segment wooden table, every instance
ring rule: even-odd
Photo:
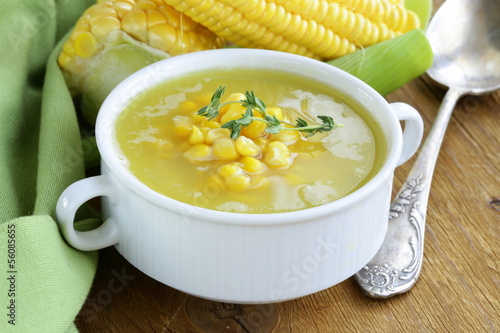
[[[134,268],[113,248],[102,250],[97,274],[90,294],[76,321],[81,333],[134,332],[208,332],[301,332],[496,332],[500,330],[500,92],[485,97],[469,96],[461,99],[451,120],[435,171],[429,203],[425,236],[425,255],[421,276],[415,287],[407,293],[387,300],[376,300],[364,296],[352,278],[319,293],[288,302],[264,305],[237,305],[208,301],[187,295],[155,281]],[[445,93],[425,75],[386,97],[390,100],[410,103],[421,112],[428,131]],[[413,163],[413,159],[397,169],[394,184],[395,192],[399,189]],[[443,1],[439,0],[434,5],[436,9]]]

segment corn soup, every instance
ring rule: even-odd
[[[315,82],[289,74],[238,70],[199,73],[174,79],[151,88],[133,99],[118,117],[116,124],[117,149],[130,170],[139,180],[152,189],[175,200],[201,207],[222,211],[248,213],[272,213],[299,210],[324,204],[340,198],[363,186],[380,169],[386,154],[386,143],[380,127],[357,105],[331,93]],[[299,117],[312,125],[320,123],[318,116],[329,116],[342,127],[308,137],[304,133],[289,129],[292,125],[284,125],[286,129],[273,134],[266,132],[266,124],[262,121],[254,121],[243,127],[237,138],[232,138],[230,129],[221,127],[226,123],[241,117],[247,109],[236,101],[244,99],[246,91],[251,91],[267,105],[267,113],[286,123],[294,124]],[[199,109],[209,104],[213,93],[220,86],[227,87],[220,102],[235,101],[222,107],[214,119],[198,114]],[[253,111],[254,118],[262,118],[259,112]]]

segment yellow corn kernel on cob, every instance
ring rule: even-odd
[[[162,0],[98,0],[96,4],[88,8],[78,20],[64,45],[58,58],[58,62],[64,73],[69,87],[74,95],[81,95],[83,113],[88,122],[93,122],[102,101],[120,81],[137,70],[149,64],[168,57],[190,52],[223,47],[225,43],[223,39],[167,4]]]
[[[342,56],[356,50],[385,40],[397,36],[420,26],[418,17],[415,13],[404,8],[401,0],[230,0],[163,0],[178,10],[191,17],[194,21],[202,24],[220,36],[240,46],[247,47],[272,49],[306,56],[324,60],[328,60]]]

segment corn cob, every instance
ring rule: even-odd
[[[82,99],[82,108],[85,119],[92,123],[102,102],[109,92],[123,79],[137,70],[151,63],[168,57],[190,52],[223,47],[225,40],[217,36],[204,27],[160,0],[99,0],[96,4],[87,9],[79,19],[64,45],[58,59],[58,63],[63,70],[70,89],[74,95],[80,95]]]
[[[413,11],[403,8],[405,0],[200,0],[100,0],[88,9],[81,17],[64,45],[58,60],[73,94],[81,97],[81,107],[85,119],[92,123],[104,98],[124,78],[144,66],[170,56],[199,50],[223,47],[226,39],[240,46],[271,49],[303,55],[322,60],[334,59],[399,35],[418,27],[420,23],[418,16]],[[428,0],[410,0],[415,2]]]
[[[298,54],[323,60],[330,60],[353,52],[357,49],[372,45],[420,27],[418,15],[404,8],[401,0],[312,0],[308,1],[294,0],[163,0],[167,3],[217,34],[240,46],[246,47],[271,49]]]

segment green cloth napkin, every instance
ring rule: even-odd
[[[0,239],[0,332],[51,332],[77,332],[74,322],[90,290],[97,265],[97,252],[79,252],[66,243],[59,232],[55,219],[55,205],[62,191],[71,183],[84,177],[84,165],[82,155],[80,132],[72,100],[56,62],[61,40],[71,28],[78,18],[95,0],[0,0]]]

